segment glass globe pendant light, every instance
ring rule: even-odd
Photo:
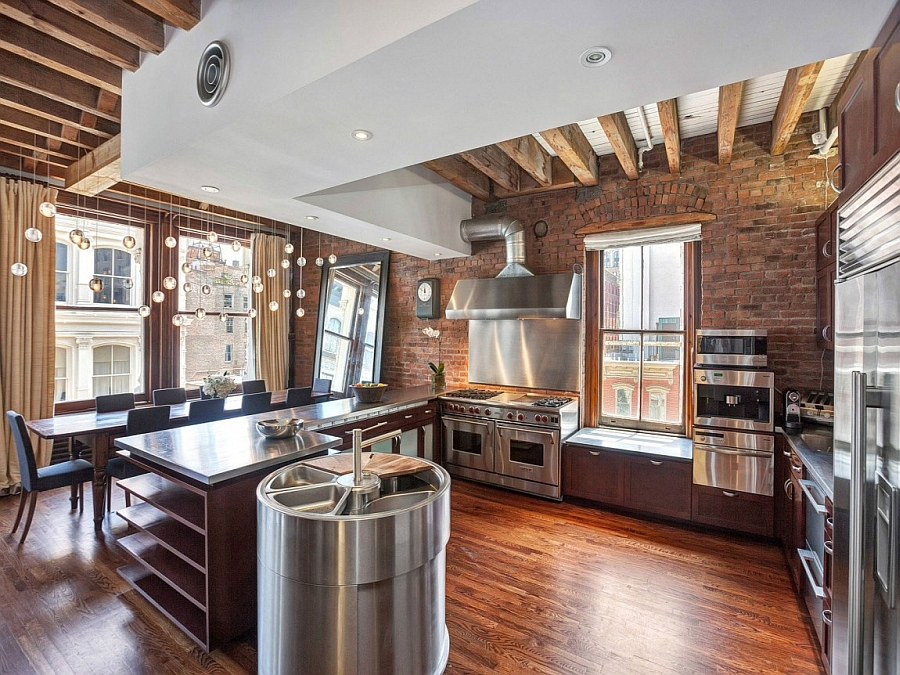
[[[165,295],[161,290],[157,290],[152,293],[151,298],[153,302],[157,303],[161,303],[165,300]]]
[[[203,319],[206,315],[206,311],[203,307],[198,307],[195,311],[195,316],[199,319]]]
[[[264,285],[260,282],[258,283],[253,284],[252,289],[256,294],[262,293],[264,289]]]
[[[26,229],[24,235],[27,240],[33,243],[37,243],[41,241],[43,236],[42,232],[38,228],[31,227]]]
[[[296,295],[298,299],[302,299],[305,298],[306,294],[305,290],[301,288],[297,290]]]
[[[123,246],[127,249],[131,249],[135,248],[136,244],[136,239],[130,235],[126,235],[123,239]]]
[[[273,268],[269,268],[266,273],[269,278],[274,278],[276,275],[276,270]]]
[[[282,292],[283,297],[286,298],[290,298],[292,294],[290,290],[290,289],[285,288]]]
[[[173,325],[178,326],[182,326],[184,322],[184,318],[181,314],[177,314],[172,317],[172,321]]]
[[[53,203],[48,201],[44,201],[39,205],[39,209],[40,214],[46,217],[50,218],[55,216],[57,212],[56,207]]]
[[[187,274],[191,271],[191,267],[190,263],[186,261],[186,262],[182,263],[181,268],[182,273]]]
[[[301,318],[305,316],[305,311],[302,307],[298,307],[295,313],[298,318]]]
[[[166,247],[171,248],[175,248],[178,244],[176,238],[170,235],[165,238],[164,243]]]
[[[84,234],[82,230],[77,228],[75,228],[70,231],[68,236],[71,242],[76,245],[80,245],[84,239]]]
[[[291,264],[289,259],[284,259],[281,261],[281,265],[283,269],[289,269]]]
[[[252,278],[252,283],[255,285],[261,283],[262,280],[260,276],[256,275],[255,274]]]
[[[290,254],[294,252],[294,247],[292,243],[288,242],[289,243],[286,243],[284,247],[284,251],[286,254]]]
[[[177,286],[177,281],[174,277],[168,276],[163,279],[163,285],[166,290],[174,290]]]
[[[127,278],[123,280],[123,286],[126,290],[130,290],[134,287],[134,282],[131,278]]]
[[[142,305],[138,308],[138,312],[140,316],[145,318],[150,315],[151,311],[150,307],[146,305]]]
[[[301,267],[302,267],[306,266],[307,262],[307,261],[305,257],[301,255],[297,260],[297,265]]]
[[[279,304],[277,301],[273,300],[268,304],[269,311],[277,311],[279,308]]]
[[[104,285],[102,280],[94,276],[89,282],[89,286],[91,290],[95,292],[99,292],[103,290]]]
[[[238,252],[241,250],[242,246],[240,241],[236,239],[234,241],[233,239],[231,246],[233,251]]]
[[[191,292],[193,287],[191,282],[185,282],[182,287],[184,293],[186,293],[186,294]]]
[[[15,276],[21,277],[26,275],[28,271],[28,267],[23,263],[16,262],[11,267],[11,273]]]
[[[211,243],[216,243],[218,240],[218,235],[214,230],[210,229],[207,234],[207,240]]]
[[[257,317],[258,313],[256,309],[252,308],[248,310],[248,317],[252,319]]]
[[[219,319],[221,323],[227,323],[228,319],[230,318],[228,314],[224,312],[223,312],[219,315]]]
[[[84,250],[88,250],[91,246],[91,240],[84,236],[78,244],[79,249]]]
[[[240,280],[241,284],[247,284],[249,280],[249,278],[247,274],[243,274],[240,276]]]
[[[207,284],[203,284],[201,288],[201,293],[205,295],[210,295],[211,291],[211,287]]]

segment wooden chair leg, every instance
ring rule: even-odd
[[[125,499],[126,507],[130,507],[131,505],[131,494],[128,490],[125,493]]]
[[[105,493],[106,511],[107,513],[111,512],[111,504],[112,484],[113,480],[111,476],[106,477]]]
[[[18,509],[14,524],[12,529],[11,534],[15,534],[21,519],[21,517],[24,511],[24,507],[29,493],[23,489],[21,489],[20,496],[20,500]]]
[[[24,526],[23,532],[19,541],[19,545],[23,545],[30,528],[35,509],[36,501],[38,493],[37,491],[32,491],[29,495],[29,507],[28,512]]]
[[[70,489],[71,491],[70,497],[71,511],[75,511],[78,503],[78,487],[76,484],[72,484]]]
[[[84,509],[84,483],[80,483],[78,486],[78,494],[80,503],[79,510],[80,513],[83,513]]]

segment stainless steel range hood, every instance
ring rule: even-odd
[[[568,273],[535,276],[524,264],[524,229],[520,222],[507,216],[488,216],[460,222],[460,231],[464,241],[507,239],[507,265],[497,278],[471,278],[458,281],[447,305],[445,314],[448,319],[545,319],[551,318],[581,319],[582,278],[580,274]]]

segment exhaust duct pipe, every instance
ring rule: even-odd
[[[506,266],[496,277],[512,277],[535,276],[525,265],[525,242],[524,227],[518,220],[508,216],[499,216],[492,215],[460,221],[460,235],[464,242],[506,239]]]

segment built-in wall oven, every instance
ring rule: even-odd
[[[694,371],[694,418],[692,423],[696,426],[774,433],[774,375],[770,372],[721,368],[712,369],[696,367]]]
[[[767,367],[767,329],[747,330],[725,329],[701,329],[696,331],[695,352],[695,364],[720,366],[762,368]]]

